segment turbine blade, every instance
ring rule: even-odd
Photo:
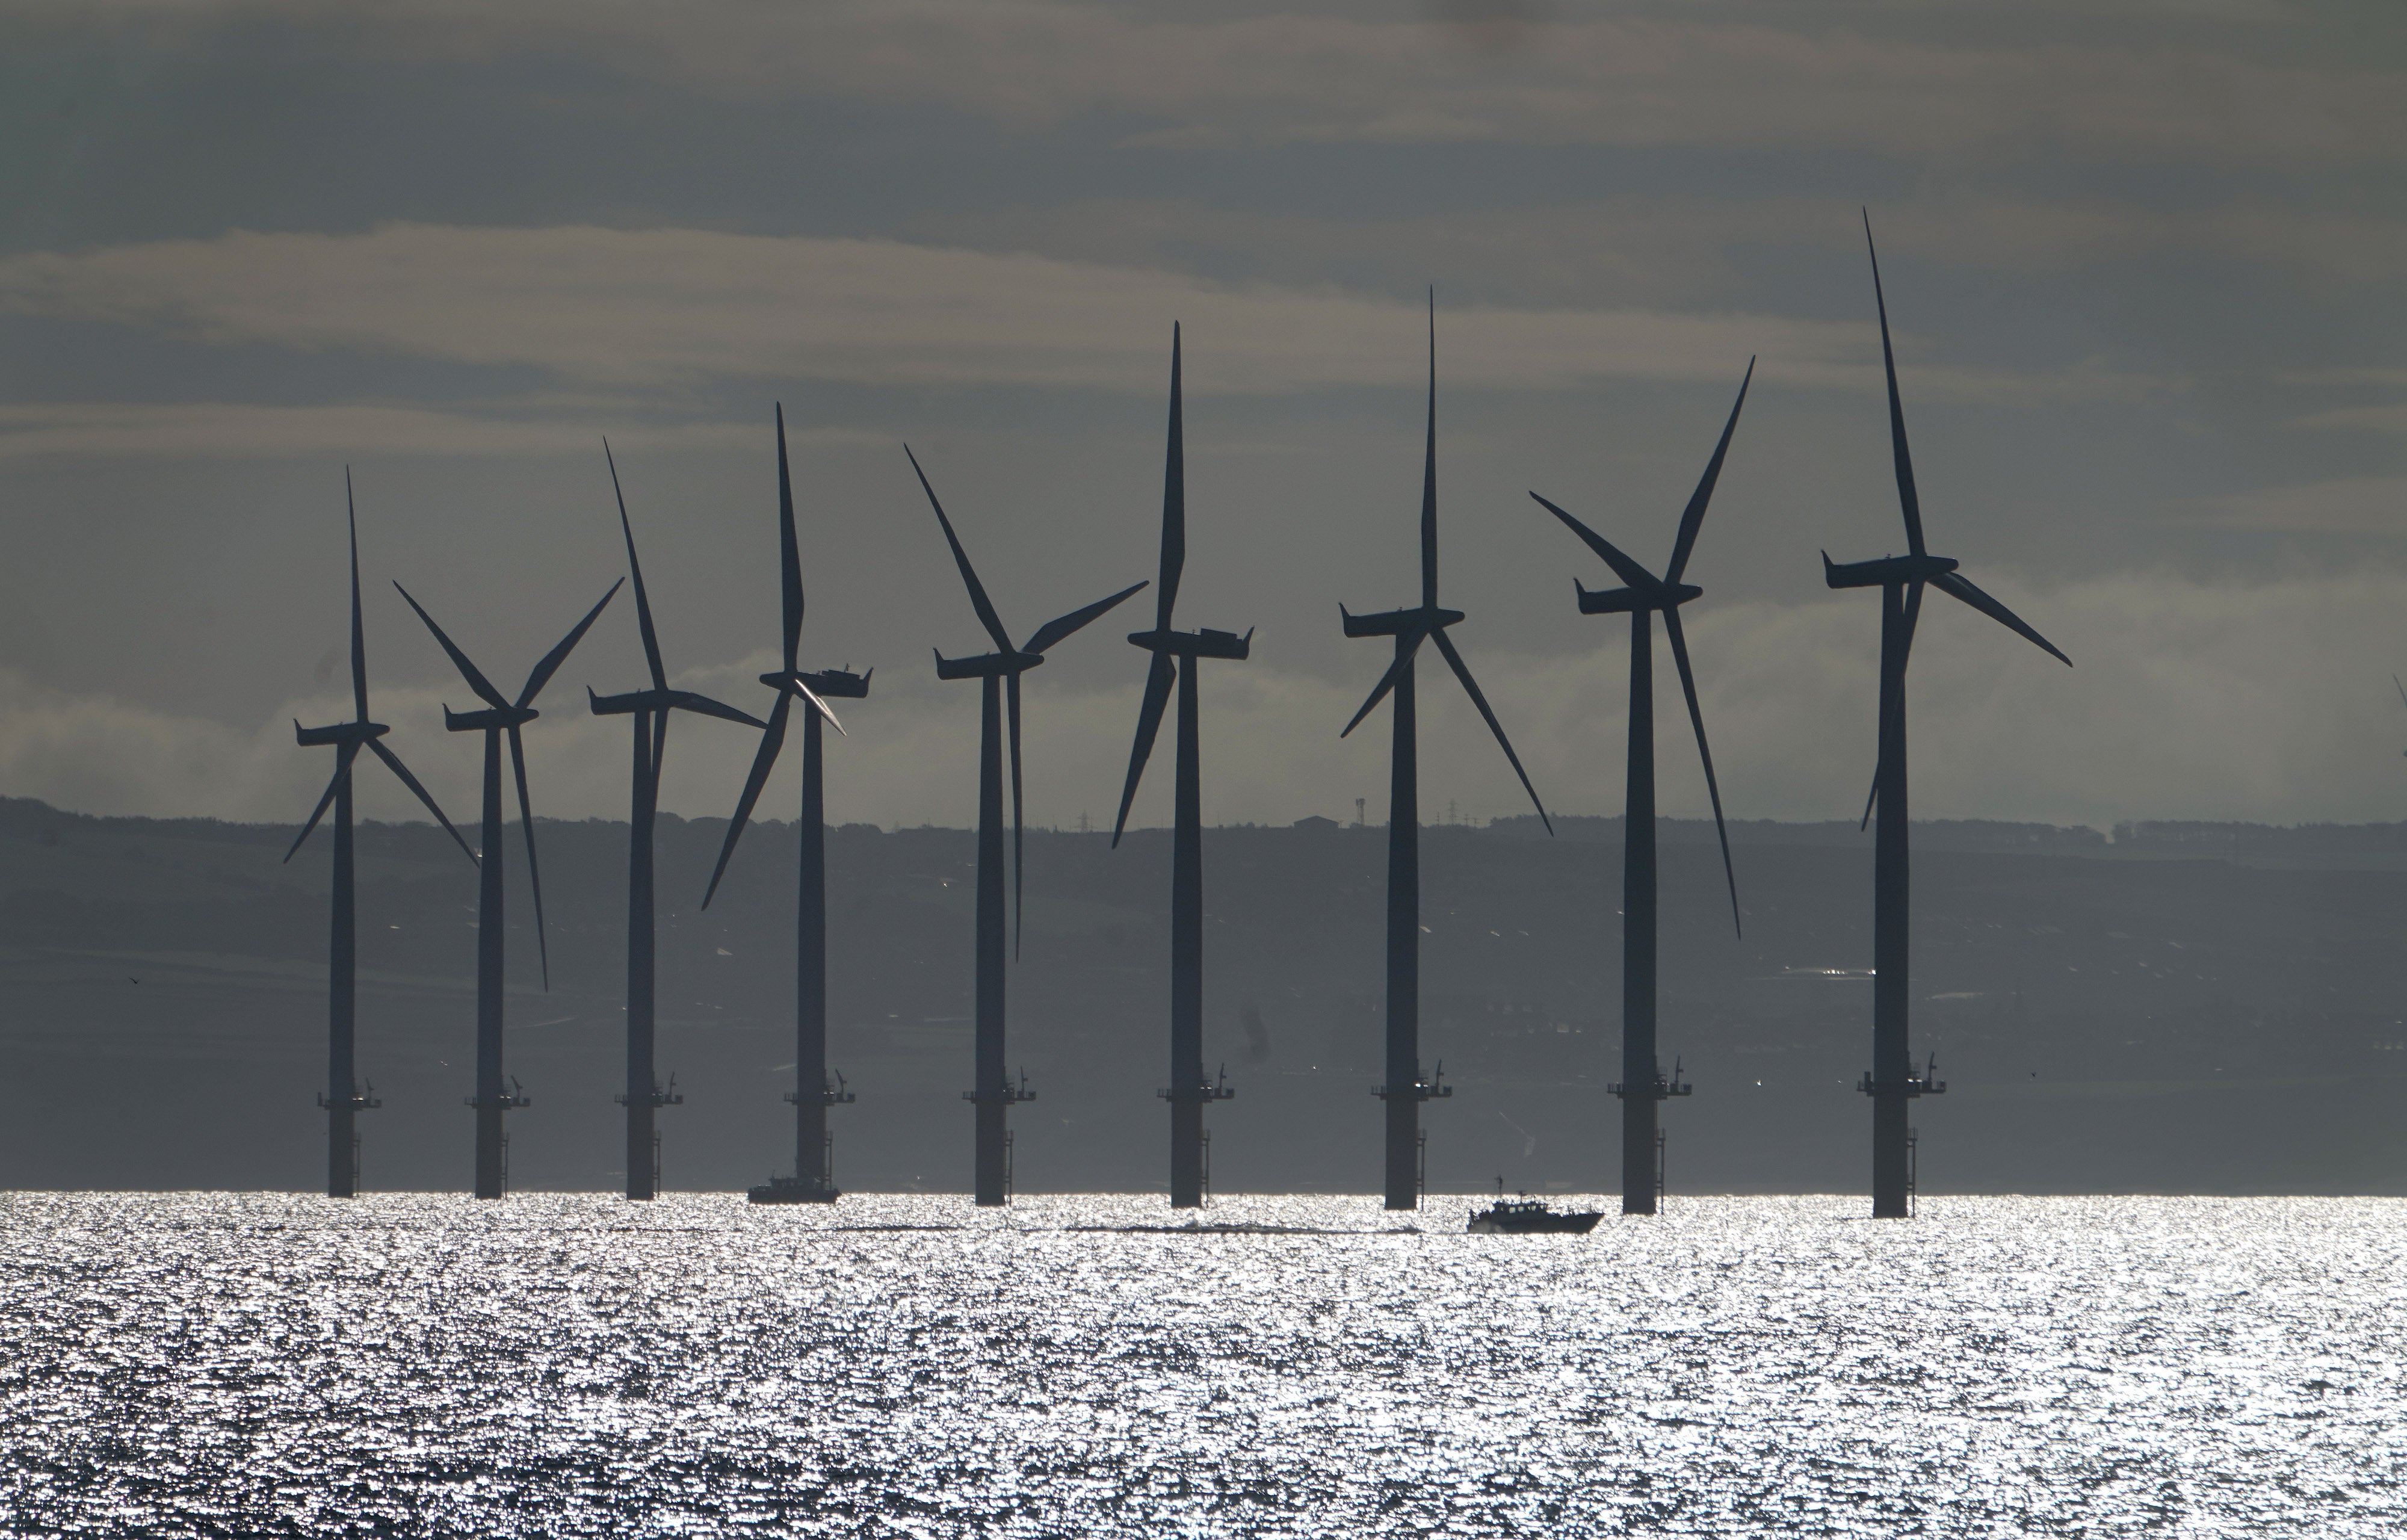
[[[702,905],[706,910],[776,762],[784,740],[793,696],[781,692],[770,717],[723,843]]]
[[[1722,807],[1682,624],[1676,607],[1664,611],[1666,629],[1699,747],[1701,758],[1715,814],[1733,914],[1734,932],[1743,938],[1743,925]]]
[[[548,941],[541,891],[536,846],[520,729],[515,724],[507,730],[517,791],[521,812],[521,822],[534,903],[540,962],[545,990],[548,989]]]
[[[1434,442],[1435,352],[1434,344],[1434,293],[1432,285],[1429,292],[1429,359],[1423,497],[1420,522],[1422,571],[1422,606],[1433,609],[1437,604],[1438,550]]]
[[[1903,607],[1904,649],[1909,663],[1912,647],[1917,633],[1924,589],[1923,580],[1916,580],[1908,584]],[[1890,747],[1888,723],[1885,720],[1879,724],[1875,773],[1863,817],[1859,823],[1859,832],[1867,828],[1877,801],[1882,774]]]
[[[1720,474],[1749,387],[1756,360],[1751,358],[1732,409],[1713,455],[1683,515],[1673,555],[1665,575],[1666,583],[1679,583],[1692,552],[1702,520]]]
[[[1653,592],[1663,585],[1644,567],[1560,507],[1531,491],[1530,495],[1560,520],[1596,552],[1627,586],[1644,592]]]
[[[620,516],[636,602],[640,635],[654,689],[665,691],[667,687],[655,629],[623,495],[605,436],[604,446]]]
[[[288,863],[317,826],[333,802],[340,784],[349,773],[357,752],[356,745],[346,743],[338,750],[337,765],[320,799],[283,859]]]
[[[1174,680],[1175,666],[1168,653],[1155,652],[1150,665],[1122,797],[1113,833],[1112,848],[1117,848],[1143,774],[1159,733]]]
[[[567,635],[531,672],[516,704],[520,708],[528,706],[548,682],[625,581],[623,578],[617,581]]]
[[[2022,617],[1979,590],[1964,573],[1940,573],[1930,584],[1954,599],[1959,599],[2021,637],[2070,669],[2073,661],[2056,649],[2057,645],[2022,623]]]
[[[1184,495],[1181,330],[1175,321],[1173,364],[1165,461],[1165,475],[1161,556],[1157,592],[1157,629],[1165,633],[1172,629],[1174,608],[1185,561],[1185,499]]]
[[[833,726],[841,736],[848,734],[826,700],[799,680],[799,677],[787,680],[788,684],[805,699],[829,725]]]
[[[1863,218],[1874,279],[1882,338],[1896,479],[1911,553],[1919,556],[1927,553],[1916,491],[1895,370],[1889,331],[1876,255],[1866,208]]]
[[[437,821],[474,863],[479,863],[479,859],[428,792],[394,752],[378,738],[365,739],[367,748],[380,759],[434,816]]]
[[[955,532],[919,463],[906,444],[905,452],[939,520],[978,619],[1001,651],[1008,653],[1013,650],[1009,636],[977,577]]]
[[[1020,650],[1033,654],[1040,654],[1087,625],[1147,585],[1144,580],[1050,621],[1038,629]]]
[[[1024,834],[1021,766],[1021,699],[1019,672],[1007,675],[1007,717],[1013,821],[1014,960],[1018,958],[1024,932]]]
[[[2398,675],[2394,674],[2394,685],[2398,690],[2402,700],[2402,705],[2407,705],[2407,683],[2402,683]]]
[[[355,696],[356,720],[363,722],[369,720],[364,657],[363,613],[360,587],[355,509],[350,469],[346,466],[347,514],[349,531],[350,622],[349,647],[351,678]]]
[[[1553,832],[1550,820],[1502,726],[1458,651],[1442,630],[1433,633],[1436,645],[1492,732],[1532,802],[1550,835]]]
[[[1418,648],[1431,633],[1426,626],[1413,632],[1411,640],[1398,655],[1368,698],[1341,733],[1341,739],[1348,735],[1395,686],[1415,657]]]
[[[792,500],[786,435],[781,403],[776,408],[778,475],[780,533],[780,566],[784,658],[785,671],[790,674],[798,670],[799,639],[804,619],[805,604]]]
[[[1932,585],[2021,635],[2068,666],[2072,666],[2068,657],[1996,599],[1956,572],[1949,572],[1931,579]]]
[[[425,624],[459,670],[473,692],[491,706],[506,709],[508,704],[466,656],[448,636],[425,610],[396,579],[393,585]]]
[[[760,729],[767,726],[763,720],[725,704],[691,692],[669,692],[672,706]],[[663,710],[660,715],[664,723],[669,713]]]

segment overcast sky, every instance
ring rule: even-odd
[[[1190,553],[1180,622],[1258,632],[1253,659],[1206,675],[1204,815],[1217,822],[1384,813],[1386,717],[1336,739],[1388,650],[1341,637],[1336,607],[1386,608],[1414,594],[1426,289],[1436,290],[1444,598],[1471,617],[1454,632],[1554,809],[1618,810],[1627,626],[1575,612],[1571,578],[1611,579],[1525,492],[1535,488],[1658,563],[1751,354],[1762,363],[1690,575],[1689,636],[1732,817],[1851,818],[1871,775],[1877,599],[1824,590],[1817,564],[1901,549],[1859,205],[1879,235],[1930,542],[2073,656],[2072,671],[1962,606],[1933,601],[1913,671],[1916,814],[2107,823],[2132,818],[2395,820],[2407,805],[2407,8],[2261,2],[1094,6],[997,1],[17,2],[0,12],[0,787],[82,810],[298,820],[330,767],[290,726],[342,717],[343,468],[357,481],[373,700],[399,749],[457,814],[473,810],[476,740],[439,730],[469,695],[390,586],[398,578],[508,687],[623,569],[600,439],[616,448],[672,671],[756,712],[776,645],[774,401],[790,421],[810,603],[805,665],[877,668],[830,754],[833,820],[966,823],[975,804],[976,687],[935,682],[929,655],[986,649],[900,446],[915,447],[1015,632],[1154,573],[1171,322],[1186,325]],[[1144,672],[1142,600],[1062,646],[1029,683],[1030,818],[1110,817]],[[581,694],[639,682],[633,614],[622,601],[562,674],[529,736],[539,812],[624,816],[626,723],[590,717]],[[1448,680],[1424,683],[1424,812],[1482,819],[1518,810],[1518,786]],[[745,729],[691,719],[671,742],[668,806],[724,815],[752,750]],[[1659,685],[1665,810],[1705,807],[1667,660]],[[405,812],[371,766],[369,812]],[[1166,763],[1138,821],[1167,819]],[[763,811],[791,817],[790,768]]]

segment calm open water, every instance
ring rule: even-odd
[[[9,1195],[0,1199],[0,1525],[10,1534],[2407,1534],[2407,1203],[2379,1200],[1930,1199],[1912,1223],[1862,1221],[1860,1198],[1673,1199],[1658,1221],[1607,1221],[1586,1238],[1463,1235],[1467,1199],[1432,1199],[1406,1234],[1368,1198],[1222,1198],[1206,1218],[1347,1231],[1339,1234],[1156,1235],[1072,1229],[1171,1220],[1160,1198],[1038,1197],[984,1215],[961,1198],[864,1196],[828,1211],[752,1208],[731,1197],[520,1196],[496,1206],[435,1196]]]

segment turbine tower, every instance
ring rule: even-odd
[[[670,713],[679,709],[761,728],[767,724],[735,708],[699,694],[669,688],[620,487],[605,441],[605,447],[626,543],[640,634],[651,681],[650,688],[603,698],[588,688],[591,710],[596,715],[631,715],[633,738],[626,999],[627,1088],[615,1099],[627,1109],[626,1194],[630,1200],[650,1200],[657,1191],[656,1111],[660,1106],[681,1104],[682,1095],[659,1084],[655,1069],[654,838],[660,777]]]
[[[1906,668],[1926,586],[1936,588],[2014,631],[2070,666],[2072,661],[1998,601],[1960,576],[1956,560],[1928,553],[1898,389],[1885,304],[1867,211],[1865,224],[1881,326],[1895,474],[1909,549],[1907,555],[1838,565],[1822,553],[1826,582],[1832,589],[1877,587],[1883,591],[1877,766],[1868,820],[1877,809],[1875,836],[1873,1065],[1857,1088],[1873,1099],[1873,1217],[1904,1218],[1910,1214],[1908,1101],[1945,1091],[1926,1067],[1920,1077],[1914,1073],[1908,1040],[1909,884]]]
[[[356,1112],[381,1105],[370,1092],[363,1092],[355,1072],[356,948],[352,768],[363,747],[381,760],[431,813],[474,863],[477,857],[417,778],[381,740],[390,728],[369,719],[357,553],[356,515],[347,469],[346,489],[349,534],[350,608],[349,660],[355,715],[352,720],[317,728],[294,727],[299,746],[336,748],[336,764],[327,788],[284,859],[288,863],[332,806],[335,812],[331,905],[328,1089],[318,1100],[328,1112],[327,1196],[353,1198],[357,1188]]]
[[[826,899],[821,722],[841,727],[825,697],[865,698],[870,677],[843,670],[800,673],[798,660],[805,600],[781,404],[776,409],[783,669],[759,677],[778,694],[702,905],[706,909],[780,751],[794,702],[805,703],[802,799],[798,828],[801,848],[797,927],[797,1033],[796,1088],[786,1096],[797,1110],[795,1175],[791,1188],[803,1202],[833,1202],[838,1195],[830,1173],[827,1107],[854,1100],[852,1093],[829,1079],[826,1050]]]
[[[1741,924],[1723,814],[1678,608],[1702,592],[1683,579],[1751,381],[1752,359],[1733,408],[1705,471],[1682,516],[1669,564],[1659,579],[1555,504],[1532,492],[1531,495],[1581,538],[1623,580],[1620,588],[1592,592],[1574,580],[1581,614],[1629,614],[1631,622],[1630,705],[1623,885],[1623,1079],[1608,1089],[1622,1101],[1623,1214],[1650,1216],[1657,1211],[1656,1175],[1659,1102],[1690,1093],[1692,1088],[1660,1070],[1657,1046],[1658,883],[1657,870],[1652,635],[1654,613],[1660,611],[1697,739],[1730,891],[1734,928]]]
[[[1394,662],[1340,736],[1346,736],[1391,691],[1394,695],[1389,859],[1387,960],[1387,1031],[1385,1077],[1374,1092],[1386,1102],[1384,1186],[1387,1209],[1414,1210],[1418,1203],[1419,1103],[1452,1095],[1439,1073],[1424,1080],[1418,1059],[1418,983],[1419,888],[1415,657],[1423,641],[1432,641],[1497,738],[1551,835],[1551,822],[1495,715],[1446,631],[1466,616],[1439,606],[1434,440],[1434,329],[1432,294],[1431,303],[1429,387],[1422,506],[1420,515],[1421,603],[1417,606],[1357,617],[1339,606],[1346,636],[1393,636]]]
[[[1006,1204],[1006,1108],[1016,1102],[1033,1100],[1022,1077],[1017,1086],[1005,1076],[1005,977],[1002,823],[1003,740],[1006,705],[1011,783],[1015,916],[1024,884],[1021,777],[1020,677],[1044,662],[1044,653],[1147,585],[1141,582],[1040,626],[1024,645],[1015,648],[919,464],[905,445],[906,454],[939,520],[978,619],[998,649],[986,655],[951,660],[935,653],[939,679],[980,678],[982,694],[976,917],[975,1089],[962,1094],[976,1105],[975,1194],[979,1206]]]
[[[1185,506],[1180,333],[1175,322],[1157,618],[1153,630],[1129,635],[1130,643],[1153,654],[1112,843],[1116,849],[1166,710],[1175,677],[1178,694],[1171,917],[1171,1085],[1161,1093],[1171,1106],[1171,1203],[1174,1207],[1200,1207],[1204,1182],[1204,1106],[1235,1093],[1205,1077],[1202,1039],[1202,904],[1198,673],[1203,658],[1243,660],[1249,655],[1250,635],[1206,629],[1184,634],[1174,629],[1173,614],[1185,558]]]
[[[477,1111],[474,1193],[480,1200],[504,1196],[504,1111],[530,1105],[514,1082],[504,1086],[505,964],[506,932],[502,774],[502,741],[506,736],[521,817],[545,989],[548,989],[548,957],[534,834],[520,729],[540,716],[532,705],[624,581],[613,586],[563,640],[537,663],[515,702],[503,696],[405,588],[395,585],[486,707],[462,714],[444,706],[447,731],[483,733],[481,863],[478,911],[476,1093],[467,1104]]]

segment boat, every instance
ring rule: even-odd
[[[770,1182],[748,1189],[748,1201],[753,1204],[784,1205],[815,1204],[833,1204],[843,1195],[832,1183],[805,1181],[797,1177],[773,1176]]]
[[[1471,1214],[1466,1228],[1471,1234],[1588,1233],[1603,1217],[1601,1211],[1555,1211],[1547,1205],[1524,1194],[1517,1198],[1504,1198],[1500,1177],[1498,1199],[1487,1209]]]

